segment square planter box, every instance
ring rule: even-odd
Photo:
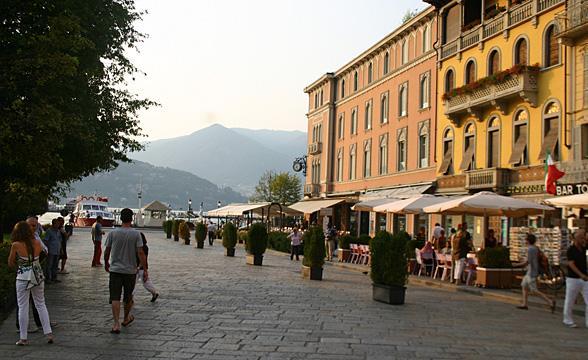
[[[405,302],[405,297],[406,287],[402,286],[390,286],[379,284],[373,283],[373,300],[389,304],[396,305],[403,305]]]
[[[500,269],[477,267],[476,286],[479,286],[487,288],[501,288],[506,289],[512,287],[512,281],[513,273],[512,269]]]
[[[310,280],[322,280],[323,271],[323,267],[312,267],[302,266],[301,271],[303,279],[304,278],[310,278]]]
[[[255,255],[247,254],[246,257],[246,264],[260,266],[262,266],[263,259],[263,255]]]
[[[226,256],[230,257],[234,257],[235,255],[235,248],[226,248]]]
[[[339,262],[347,262],[349,259],[351,254],[351,250],[347,249],[338,249],[337,253]]]

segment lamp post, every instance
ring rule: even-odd
[[[190,217],[192,209],[192,202],[191,198],[189,198],[188,203],[188,222],[190,222]]]
[[[217,213],[217,229],[220,230],[220,215],[219,217]],[[217,209],[221,207],[221,202],[220,199],[217,203]]]

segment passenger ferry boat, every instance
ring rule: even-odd
[[[108,208],[108,198],[100,196],[91,196],[79,195],[76,199],[75,207],[73,211],[75,218],[75,226],[88,227],[93,225],[96,221],[96,216],[102,216],[102,225],[106,227],[112,227],[114,224],[114,217],[112,212]]]

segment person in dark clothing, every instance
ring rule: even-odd
[[[569,248],[567,252],[567,264],[568,270],[566,280],[566,293],[564,306],[563,323],[568,327],[573,328],[577,327],[572,317],[573,307],[576,301],[578,294],[582,294],[586,308],[585,309],[585,326],[588,327],[588,273],[587,266],[588,248],[586,245],[586,232],[582,229],[577,229],[573,235],[573,243]]]
[[[498,242],[495,236],[495,233],[493,229],[489,229],[488,232],[488,234],[485,240],[484,245],[485,248],[494,248],[498,246]]]
[[[143,271],[143,266],[139,265],[137,273],[137,277],[136,282],[142,281],[145,289],[151,293],[152,297],[151,302],[155,302],[159,296],[159,294],[156,289],[152,282],[150,277],[146,280],[144,280]],[[140,232],[143,244],[143,251],[145,255],[145,262],[148,267],[148,258],[149,250],[146,238],[143,232]],[[138,258],[137,264],[140,264],[140,261]]]

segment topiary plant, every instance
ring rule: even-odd
[[[178,219],[172,221],[172,232],[174,239],[174,241],[179,241],[179,228],[180,220],[176,220]]]
[[[188,245],[190,244],[190,231],[189,226],[186,222],[182,221],[181,221],[179,225],[179,236],[183,239],[185,244]]]
[[[225,224],[222,230],[222,243],[225,248],[230,249],[234,249],[236,245],[237,241],[237,229],[234,224],[230,223]]]
[[[253,255],[263,255],[267,248],[268,236],[266,226],[262,223],[256,223],[252,224],[249,230],[245,247],[248,254]]]
[[[370,243],[371,259],[371,270],[370,275],[373,282],[377,284],[392,286],[404,286],[408,280],[407,259],[407,244],[410,239],[409,235],[404,232],[397,233],[393,235],[385,231],[379,231]]]
[[[358,244],[365,245],[369,245],[371,240],[371,238],[370,236],[366,234],[361,234],[356,240]]]
[[[195,236],[197,243],[197,247],[199,248],[203,248],[204,246],[204,241],[206,237],[206,227],[203,222],[198,222],[195,227]]]
[[[325,237],[322,228],[315,226],[309,229],[304,235],[304,244],[305,242],[304,252],[303,265],[310,267],[321,267],[324,265],[324,261],[326,253],[325,246]]]
[[[355,241],[354,237],[353,237],[350,235],[343,235],[339,240],[339,244],[338,244],[340,249],[349,250],[350,248],[350,244]]]
[[[495,248],[485,248],[477,252],[478,263],[480,267],[487,268],[512,268],[512,264],[510,260],[510,253],[509,248],[500,246]]]

